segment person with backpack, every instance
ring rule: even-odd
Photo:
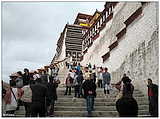
[[[18,106],[18,100],[17,102],[18,96],[18,89],[16,87],[16,82],[14,81],[10,81],[10,87],[7,89],[6,94],[4,97],[5,106],[6,116],[16,116],[14,114]],[[11,75],[10,78],[13,79],[16,77],[18,77],[17,73],[15,73]]]

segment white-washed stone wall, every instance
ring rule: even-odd
[[[116,47],[111,51],[110,52],[110,57],[103,64],[102,56],[109,51],[109,50],[108,46],[116,40],[115,34],[116,35],[125,26],[123,22],[133,13],[140,7],[141,7],[141,3],[139,2],[121,2],[117,4],[117,5],[114,9],[114,15],[112,19],[107,23],[105,28],[104,28],[100,34],[100,37],[96,39],[96,40],[93,44],[88,50],[84,57],[84,60],[82,61],[82,65],[85,65],[90,62],[93,65],[107,67],[112,74],[112,82],[117,82],[122,77],[123,73],[127,73],[133,80],[135,87],[137,87],[145,93],[146,91],[146,83],[144,80],[151,77],[156,84],[158,81],[158,35],[156,32],[158,25],[158,2],[150,2],[143,6],[142,14],[127,27],[126,32],[126,33],[120,40],[117,47]]]
[[[146,43],[151,40],[151,36],[156,29],[157,27],[157,20],[156,22],[157,15],[157,11],[155,6],[158,3],[154,2],[149,4],[143,9],[143,11],[142,15],[138,17],[135,21],[131,23],[127,29],[127,30],[126,34],[122,37],[117,47],[113,49],[110,53],[110,55],[109,59],[104,62],[104,66],[107,66],[110,70],[110,72],[114,71],[119,68],[125,59],[126,56],[135,50],[138,46],[138,45],[144,41],[146,41]]]
[[[151,39],[150,41],[146,43],[146,41],[145,41],[140,44],[139,44],[138,48],[127,56],[121,65],[116,71],[112,72],[112,77],[113,81],[111,82],[116,82],[122,78],[124,72],[125,73],[132,79],[132,81],[136,88],[140,89],[144,94],[147,94],[147,86],[146,88],[147,83],[147,79],[150,78],[154,81],[152,82],[158,84],[159,76],[159,45],[158,34],[158,30],[157,30],[153,32],[150,38]]]

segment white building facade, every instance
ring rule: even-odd
[[[95,31],[99,30],[98,32],[98,37],[92,41],[91,45],[83,47],[83,59],[80,63],[84,66],[89,63],[94,64],[98,67],[107,67],[112,74],[112,82],[114,83],[120,80],[123,74],[125,73],[132,79],[135,86],[145,93],[146,93],[146,79],[151,78],[154,83],[158,84],[159,72],[159,61],[158,28],[158,2],[119,2],[115,4],[111,3],[106,3],[105,8],[103,12],[104,13],[99,19],[100,22],[102,18],[102,25],[105,24],[103,29],[98,30],[98,26],[95,26]],[[88,34],[91,36],[84,37],[82,45],[86,44],[86,40],[93,38],[92,34]],[[90,32],[94,34],[94,30],[93,32]],[[92,29],[89,30],[92,31]]]

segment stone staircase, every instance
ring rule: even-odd
[[[65,88],[63,84],[65,79],[64,77],[66,77],[68,72],[68,69],[64,66],[59,72],[58,76],[61,82],[61,85],[57,88],[58,99],[55,104],[55,117],[86,117],[87,112],[86,109],[86,102],[84,98],[77,98],[74,100],[72,100],[74,95],[74,90],[72,87],[72,95],[64,95],[65,91]],[[95,99],[95,111],[93,111],[93,117],[118,117],[118,113],[116,110],[116,105],[115,107],[116,101],[116,96],[118,92],[117,90],[113,88],[111,92],[111,95],[107,98],[106,99],[103,93],[103,89],[99,88],[97,88],[96,93],[97,91],[97,96]],[[138,114],[139,117],[148,117],[149,115],[149,111],[148,113],[149,107],[148,102],[148,98],[144,95],[137,89],[135,89],[134,92],[134,98],[137,100],[139,109]],[[25,111],[23,106],[21,106],[19,110],[15,112],[16,117],[24,117],[25,115]]]
[[[76,98],[76,100],[72,100],[72,99],[74,95],[74,91],[72,91],[72,95],[68,96],[64,96],[65,89],[63,88],[59,88],[58,91],[58,100],[55,105],[55,116],[58,117],[85,117],[87,113],[86,108],[86,103],[85,99],[81,98]],[[115,101],[116,103],[115,99],[117,94],[117,92],[115,89],[111,92],[112,94],[107,98],[105,98],[103,93],[103,89],[97,89],[97,96],[95,99],[95,111],[93,111],[93,117],[118,117],[118,114],[116,110]],[[140,117],[149,116],[148,108],[148,101],[147,97],[144,96],[139,90],[135,90],[134,92],[134,96],[138,103],[139,108],[139,112],[138,113]]]
[[[86,108],[86,103],[85,99],[81,98],[77,98],[74,100],[72,100],[74,95],[74,91],[72,88],[72,95],[65,95],[64,97],[65,89],[66,88],[59,88],[57,89],[58,95],[58,99],[55,105],[55,117],[85,117],[87,113]],[[95,111],[93,111],[93,117],[118,117],[118,112],[116,111],[115,100],[117,93],[117,92],[114,88],[111,93],[113,93],[107,98],[105,98],[103,93],[103,89],[98,88],[97,91],[97,96],[95,99]],[[138,103],[139,110],[138,112],[138,116],[140,117],[144,117],[149,116],[148,108],[149,108],[148,104],[148,100],[140,91],[136,89],[134,92],[134,96]],[[22,107],[21,105],[20,110],[16,111],[16,116],[19,117],[24,117],[25,111],[23,105]]]

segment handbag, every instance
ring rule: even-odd
[[[105,84],[105,90],[111,90],[111,85],[107,84]]]
[[[19,110],[19,107],[18,102],[14,93],[12,89],[13,88],[10,88],[13,95],[17,103],[17,107],[16,110]]]

